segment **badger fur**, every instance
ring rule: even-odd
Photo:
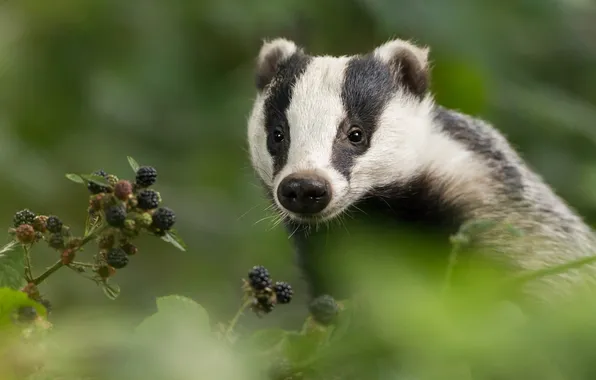
[[[288,39],[280,38],[264,42],[258,55],[256,67],[256,97],[248,123],[248,139],[252,164],[276,208],[282,216],[296,248],[299,262],[313,297],[329,291],[318,264],[326,249],[322,239],[332,230],[340,234],[345,228],[328,222],[349,211],[351,218],[414,226],[427,233],[452,234],[466,222],[477,219],[488,219],[514,226],[522,232],[523,238],[509,239],[498,229],[484,233],[481,240],[482,254],[507,268],[510,273],[542,269],[592,254],[596,245],[594,233],[571,208],[535,173],[529,168],[501,134],[485,121],[436,105],[430,90],[429,50],[398,38],[385,43],[366,54],[351,56],[312,56]],[[580,271],[575,270],[526,285],[524,293],[544,301],[566,285],[579,283]]]

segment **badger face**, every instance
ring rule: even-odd
[[[429,130],[429,114],[433,103],[427,94],[428,78],[427,59],[428,51],[401,40],[393,40],[365,55],[333,57],[308,55],[292,41],[277,39],[263,44],[257,60],[256,80],[257,94],[248,124],[248,139],[252,164],[283,216],[299,222],[316,223],[329,220],[339,215],[378,188],[410,178],[417,172]]]

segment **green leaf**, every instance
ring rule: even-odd
[[[88,182],[93,182],[100,185],[105,186],[110,186],[110,185],[106,178],[97,175],[91,174],[82,174],[79,176]]]
[[[29,306],[34,308],[41,317],[46,317],[46,310],[44,306],[30,299],[27,294],[18,290],[2,287],[0,290],[0,328],[6,328],[13,324],[13,318],[12,320],[13,313],[17,311],[20,307]]]
[[[71,173],[67,173],[69,174],[66,174],[66,178],[76,183],[83,184],[85,183],[84,179],[79,175]]]
[[[24,275],[25,268],[24,255],[21,248],[20,250],[3,255],[0,259],[0,286],[15,289],[19,289],[25,284]],[[18,246],[20,248],[19,244],[15,244],[13,248]]]
[[[151,339],[162,337],[166,340],[171,332],[173,334],[180,326],[185,328],[187,334],[200,334],[211,333],[209,318],[208,314],[202,306],[187,297],[174,295],[157,298],[156,302],[158,311],[141,322],[135,330],[135,333]],[[192,327],[192,331],[187,329]]]
[[[93,216],[88,213],[87,214],[87,215],[85,223],[85,229],[84,236],[88,236],[89,234],[93,229],[97,222],[99,218],[99,216]]]
[[[161,237],[161,239],[173,245],[177,248],[182,251],[186,251],[187,246],[179,236],[175,230],[169,230],[171,231],[167,231],[165,235]]]
[[[353,304],[350,300],[346,300],[341,302],[343,306],[343,310],[338,314],[336,321],[335,326],[330,334],[330,340],[335,341],[340,339],[344,337],[347,333],[352,321],[353,308]]]
[[[289,333],[284,330],[279,328],[275,328],[269,329],[258,330],[252,334],[249,338],[247,343],[250,345],[253,350],[262,351],[269,350],[274,348],[283,342],[286,336]]]
[[[17,246],[19,245],[19,242],[15,240],[12,240],[12,241],[8,243],[1,248],[0,249],[0,255],[4,257],[4,253],[11,251]]]
[[[121,291],[120,287],[116,284],[110,284],[104,283],[103,288],[104,293],[109,299],[114,300],[119,296]]]
[[[128,161],[130,166],[135,173],[137,172],[140,166],[139,165],[133,157],[127,156]]]
[[[322,334],[314,334],[304,335],[293,332],[288,332],[285,337],[283,350],[286,358],[294,365],[299,365],[315,356],[321,344],[321,338],[326,335]]]
[[[166,313],[180,315],[189,316],[196,320],[201,325],[204,327],[209,327],[209,317],[207,311],[200,305],[191,299],[183,296],[175,295],[161,297],[156,300],[157,307],[159,313]]]

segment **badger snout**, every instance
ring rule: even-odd
[[[277,194],[278,200],[283,207],[291,212],[299,214],[315,214],[324,210],[331,201],[331,187],[329,181],[317,174],[312,172],[300,172],[286,176],[280,183],[277,190]]]

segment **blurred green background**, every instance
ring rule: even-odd
[[[267,265],[275,278],[292,282],[296,289],[295,301],[275,314],[283,326],[301,322],[305,314],[303,287],[293,263],[292,249],[282,228],[271,229],[266,203],[251,168],[246,149],[245,128],[253,97],[253,63],[263,38],[282,36],[293,39],[312,53],[349,54],[365,52],[393,37],[408,38],[430,46],[433,63],[433,89],[440,103],[491,120],[542,176],[590,222],[596,221],[596,55],[596,5],[590,0],[520,0],[513,2],[490,0],[299,0],[172,0],[168,1],[134,0],[5,0],[0,3],[0,215],[8,228],[14,212],[26,206],[39,213],[55,213],[81,233],[89,195],[84,188],[65,179],[65,172],[90,172],[101,168],[122,178],[132,174],[125,157],[131,154],[139,163],[156,167],[159,173],[158,186],[166,204],[178,213],[177,229],[188,245],[188,252],[181,252],[166,243],[149,238],[141,239],[139,254],[114,279],[122,288],[120,299],[110,302],[94,284],[63,268],[41,288],[55,306],[55,319],[71,310],[85,310],[90,318],[117,311],[145,315],[153,311],[155,297],[175,293],[190,296],[221,320],[233,315],[240,301],[240,280],[253,264]],[[38,270],[56,260],[56,253],[39,248],[34,255]],[[249,317],[247,323],[272,324]]]

